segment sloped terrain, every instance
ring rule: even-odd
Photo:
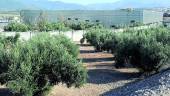
[[[111,91],[104,94],[102,95],[105,96],[170,96],[170,70],[166,71],[165,72],[154,75],[146,79],[139,82],[128,84],[127,86],[121,87],[116,90],[115,89]]]

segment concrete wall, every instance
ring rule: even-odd
[[[0,32],[1,35],[8,36],[15,36],[16,33],[19,33],[20,35],[20,39],[23,40],[27,40],[38,34],[43,33],[41,32]],[[61,33],[62,34],[66,35],[66,36],[74,41],[79,42],[82,37],[83,39],[83,31],[77,31],[71,32],[73,31],[70,31]],[[49,34],[54,35],[58,35],[59,33],[60,32],[49,32]]]

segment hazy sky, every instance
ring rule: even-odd
[[[60,1],[70,3],[74,3],[86,5],[87,4],[102,3],[107,3],[119,1],[120,0],[49,0],[52,1]]]

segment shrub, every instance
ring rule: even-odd
[[[59,42],[61,43],[59,44],[62,44],[72,56],[78,58],[79,52],[79,47],[72,41],[70,40],[72,39],[70,39],[65,36],[61,34],[57,36],[56,35],[54,39]]]
[[[11,56],[9,52],[12,48],[14,48],[15,45],[18,41],[20,36],[21,35],[17,34],[13,37],[13,36],[6,37],[4,36],[0,36],[0,70],[1,68],[0,73],[0,82],[2,83],[6,82],[5,81],[4,77],[9,68],[9,67],[11,63],[12,62],[10,58],[11,58]]]
[[[43,20],[40,20],[37,24],[37,30],[41,32],[46,31],[47,31],[52,27],[47,25],[49,25],[47,21]]]
[[[102,51],[104,47],[104,45],[106,42],[107,41],[111,39],[113,34],[113,33],[108,30],[104,29],[96,28],[98,29],[91,29],[87,31],[89,32],[85,33],[83,37],[86,38],[87,42],[88,42],[94,46],[97,52],[98,51]]]
[[[85,42],[85,38],[83,37],[80,41],[81,45],[82,44]]]
[[[170,46],[168,43],[169,38],[167,38],[167,34],[168,35],[166,31],[168,31],[169,30],[160,31],[156,31],[161,29],[147,29],[145,30],[138,30],[140,31],[129,30],[129,32],[125,33],[124,32],[121,36],[122,39],[117,46],[117,49],[115,57],[116,57],[116,64],[118,67],[122,67],[122,64],[126,64],[128,63],[133,65],[133,66],[143,70],[143,72],[147,72],[158,71],[163,66],[167,64],[168,61],[169,63],[169,57],[167,52],[168,48],[167,46]],[[163,38],[165,39],[162,39]]]
[[[70,29],[77,30],[83,30],[88,29],[94,26],[95,25],[89,22],[74,22],[70,21],[72,22],[66,22],[65,25],[66,26],[70,28]]]
[[[4,31],[12,31],[21,32],[25,32],[29,30],[27,29],[29,29],[27,25],[20,23],[13,22],[11,23],[10,23],[6,26],[4,27]]]
[[[169,49],[168,47],[168,50],[166,45],[165,47],[162,43],[154,42],[152,43],[144,44],[140,50],[141,52],[140,51],[141,59],[141,63],[137,64],[139,68],[140,68],[145,72],[150,72],[154,71],[158,72],[160,68],[167,64],[168,62],[169,64],[168,59],[169,59],[168,55],[166,51],[170,50]]]
[[[40,22],[38,22],[37,26],[37,30],[41,32],[45,31],[43,32],[45,32],[57,30],[60,31],[66,31],[70,29],[66,27],[64,23],[60,22],[56,23],[51,23],[43,21]]]
[[[72,86],[79,87],[86,82],[86,71],[82,65],[80,61],[77,60],[76,55],[71,53],[71,47],[70,47],[72,43],[70,45],[66,43],[62,45],[62,43],[67,42],[71,42],[70,40],[65,37],[62,39],[64,40],[60,40],[63,36],[57,36],[57,37],[46,34],[47,35],[39,35],[34,37],[30,40],[25,42],[19,43],[17,43],[15,47],[10,50],[9,53],[10,57],[5,57],[10,60],[10,64],[8,69],[7,71],[1,80],[5,81],[8,87],[16,93],[20,95],[29,96],[41,96],[53,86],[61,82],[67,84],[68,87]]]
[[[114,54],[116,52],[117,48],[116,48],[120,40],[120,38],[116,35],[118,34],[113,33],[112,34],[108,34],[109,39],[106,39],[102,47],[102,50],[113,53]]]

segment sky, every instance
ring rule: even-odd
[[[68,3],[75,3],[85,5],[89,4],[102,3],[112,3],[120,0],[49,0],[52,1],[60,1]]]

